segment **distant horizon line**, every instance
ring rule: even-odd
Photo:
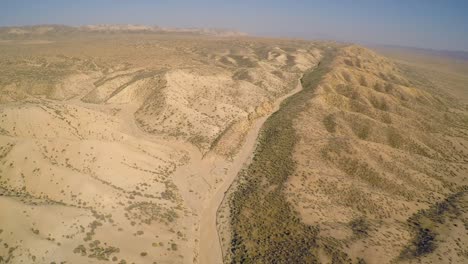
[[[0,28],[25,27],[29,27],[52,26],[62,26],[76,28],[90,26],[138,26],[151,27],[165,29],[208,29],[227,30],[236,31],[242,33],[247,33],[234,28],[222,27],[194,27],[186,26],[188,27],[167,26],[163,26],[155,24],[149,24],[127,23],[105,23],[75,24],[47,23],[42,24],[25,24],[17,25],[0,25]]]
[[[284,37],[276,35],[272,35],[252,34],[233,28],[215,27],[189,27],[162,26],[155,24],[125,23],[111,23],[77,24],[44,23],[42,24],[0,25],[0,28],[27,27],[54,26],[64,26],[73,28],[77,28],[89,26],[140,26],[157,28],[164,29],[201,29],[218,30],[233,31],[237,33],[241,33],[247,36],[256,37],[288,38],[307,40],[327,40],[341,42],[346,43],[350,43],[367,46],[376,46],[392,48],[411,49],[416,49],[421,51],[432,52],[436,52],[465,53],[464,56],[468,60],[468,49],[443,49],[424,47],[407,45],[391,44],[375,43],[364,41],[353,41],[341,39],[339,37],[333,38],[324,38],[292,37]]]

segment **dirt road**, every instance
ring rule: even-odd
[[[200,217],[200,232],[199,255],[199,263],[208,264],[222,263],[222,253],[216,223],[218,209],[222,202],[225,194],[236,177],[245,164],[249,162],[255,149],[257,138],[261,129],[261,128],[268,117],[279,109],[282,101],[303,89],[300,81],[298,81],[297,87],[286,95],[280,98],[275,102],[273,110],[270,115],[257,119],[247,135],[244,144],[229,167],[226,175],[222,183],[215,191],[213,196],[205,204]]]

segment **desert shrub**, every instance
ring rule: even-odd
[[[76,247],[73,251],[73,253],[77,254],[81,254],[82,256],[86,256],[87,252],[86,251],[86,247],[85,249],[84,245],[80,245]]]
[[[369,138],[369,136],[372,131],[371,125],[368,119],[357,117],[351,117],[348,121],[353,132],[357,137],[363,140],[365,140]]]
[[[331,114],[329,115],[328,115],[323,119],[323,123],[325,127],[328,132],[332,133],[336,132],[336,124],[335,117]]]
[[[358,258],[357,260],[357,264],[366,264],[366,261],[362,258]]]
[[[413,254],[417,256],[423,255],[432,252],[436,248],[435,241],[436,234],[431,230],[427,228],[419,228],[414,242],[415,244],[415,251]]]
[[[94,245],[93,247],[89,249],[90,253],[88,256],[90,258],[95,258],[99,260],[101,260],[108,261],[111,255],[115,253],[119,253],[120,251],[120,249],[112,246],[102,247],[98,245]]]
[[[359,217],[361,218],[357,218],[351,221],[349,224],[350,227],[353,232],[354,236],[359,238],[367,236],[369,231],[369,224],[365,218]]]
[[[173,251],[177,251],[178,249],[178,248],[177,244],[173,243],[171,244],[171,248]]]

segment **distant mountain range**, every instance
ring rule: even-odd
[[[391,51],[410,52],[414,54],[427,55],[444,57],[454,59],[460,60],[464,60],[468,61],[468,51],[452,50],[442,50],[430,49],[414,47],[410,47],[394,45],[366,45],[372,48],[379,49],[385,49]]]
[[[99,24],[95,25],[88,25],[76,27],[63,25],[46,25],[22,26],[0,27],[0,38],[11,37],[15,38],[23,36],[53,35],[58,34],[78,32],[94,32],[111,33],[115,32],[140,33],[188,33],[204,35],[221,36],[244,36],[248,34],[238,31],[225,29],[203,28],[171,28],[155,26],[138,25],[130,24]]]

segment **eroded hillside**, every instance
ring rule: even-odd
[[[444,93],[444,87],[436,86],[429,80],[419,78],[420,74],[360,47],[350,46],[336,50],[328,65],[321,64],[316,70],[306,74],[302,80],[305,91],[299,98],[292,98],[278,113],[267,121],[252,163],[243,171],[230,199],[231,234],[225,249],[227,260],[233,262],[291,263],[389,263],[394,262],[461,263],[466,261],[468,210],[467,204],[468,146],[468,115],[466,107]],[[285,120],[292,120],[291,128]]]
[[[248,134],[253,145],[257,134],[250,132],[252,127],[262,125],[256,121],[270,114],[275,101],[295,89],[302,72],[318,63],[321,56],[320,48],[311,42],[246,38],[228,38],[190,34],[174,34],[151,32],[121,32],[106,34],[52,27],[43,32],[36,28],[32,34],[28,27],[19,32],[1,35],[0,50],[0,211],[9,213],[0,219],[1,260],[10,263],[99,263],[108,260],[120,263],[199,263],[200,221],[206,214],[213,195],[230,175],[236,176],[242,162],[236,160]],[[242,157],[250,154],[244,150]]]
[[[440,87],[432,87],[429,81],[421,82],[413,73],[368,50],[354,46],[342,50],[334,62],[333,69],[325,78],[310,103],[310,107],[294,122],[300,139],[294,150],[294,157],[298,164],[295,172],[288,182],[288,198],[306,223],[319,226],[321,235],[336,239],[343,246],[343,250],[353,259],[361,258],[371,263],[418,258],[435,250],[439,251],[452,250],[451,262],[463,262],[465,240],[457,243],[458,238],[446,234],[452,227],[440,235],[433,224],[419,223],[414,227],[407,220],[421,210],[426,210],[458,192],[461,198],[452,205],[461,211],[458,221],[467,222],[465,195],[468,178],[468,124],[467,113],[463,106],[451,99],[442,97]],[[428,228],[431,235],[422,234],[420,229]],[[427,258],[439,262],[438,258],[429,254]],[[420,241],[431,238],[434,231],[435,241]],[[450,221],[441,215],[440,222]]]

